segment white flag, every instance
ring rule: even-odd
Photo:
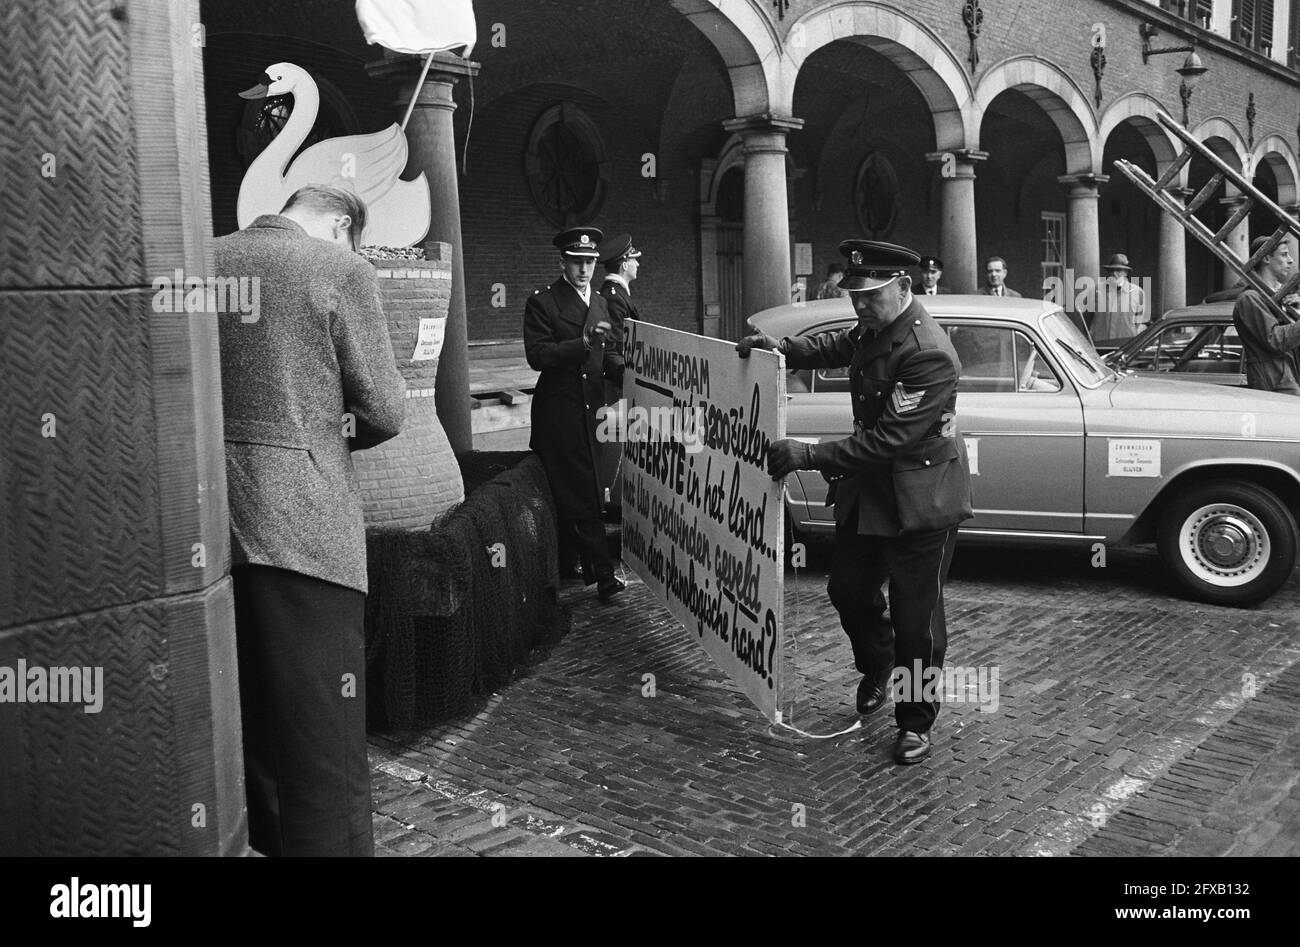
[[[423,54],[464,46],[463,56],[468,57],[476,41],[476,27],[471,0],[356,0],[357,17],[369,44],[378,44],[396,52]]]

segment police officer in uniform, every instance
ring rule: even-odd
[[[599,293],[605,298],[613,326],[621,330],[625,319],[641,320],[638,310],[631,297],[631,283],[638,277],[641,252],[633,247],[630,235],[621,234],[604,241],[599,248],[599,260],[607,272]]]
[[[943,263],[939,258],[932,256],[921,256],[919,265],[921,278],[919,292],[915,295],[928,296],[946,294],[948,291],[939,285],[943,268]]]
[[[942,588],[948,572],[959,523],[972,515],[967,461],[955,414],[960,362],[945,333],[912,294],[907,268],[919,263],[919,256],[903,247],[876,241],[848,240],[839,247],[849,261],[844,284],[859,318],[855,327],[821,335],[777,340],[758,332],[736,344],[742,358],[753,348],[782,350],[788,369],[849,366],[855,426],[852,436],[813,445],[790,439],[777,440],[769,450],[769,471],[777,480],[799,469],[818,469],[831,480],[836,513],[836,536],[828,591],[851,643],[858,671],[864,675],[856,696],[860,712],[871,713],[885,703],[890,678],[897,667],[895,714],[899,732],[892,751],[898,764],[918,763],[930,754],[930,730],[937,714],[941,684],[929,695],[923,685],[941,671],[947,644]],[[888,577],[890,621],[884,620],[880,586]]]
[[[621,332],[613,326],[605,301],[591,286],[602,232],[594,227],[576,227],[558,234],[553,241],[561,256],[562,277],[545,289],[534,292],[525,305],[523,334],[527,363],[540,373],[531,408],[532,425],[530,446],[540,457],[547,472],[556,507],[562,550],[575,543],[583,558],[588,583],[596,581],[600,600],[605,601],[624,589],[624,583],[616,577],[600,514],[601,490],[598,480],[597,410],[603,405],[605,378],[621,384],[623,365]]]

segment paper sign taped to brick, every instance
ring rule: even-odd
[[[766,472],[767,446],[785,435],[785,359],[777,353],[755,350],[748,359],[739,359],[732,343],[629,320],[625,332],[624,412],[608,412],[609,417],[622,419],[622,527],[624,560],[770,721],[777,721],[781,684],[784,538],[782,485]]]
[[[444,337],[446,322],[446,318],[420,318],[418,334],[415,351],[412,357],[412,361],[434,360],[439,356]]]

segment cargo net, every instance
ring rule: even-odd
[[[367,530],[369,573],[366,625],[368,727],[413,730],[473,711],[569,630],[569,614],[557,601],[557,541],[553,502],[544,470],[537,457],[520,453],[504,460],[525,459],[506,468],[502,455],[468,456],[463,464],[467,494],[465,502],[439,519],[429,531]]]

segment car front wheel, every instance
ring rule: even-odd
[[[1268,597],[1286,581],[1295,566],[1298,546],[1296,522],[1284,504],[1270,491],[1252,484],[1228,481],[1215,481],[1196,486],[1170,503],[1161,518],[1158,541],[1161,558],[1182,585],[1196,598],[1214,604],[1242,607],[1252,605]]]

